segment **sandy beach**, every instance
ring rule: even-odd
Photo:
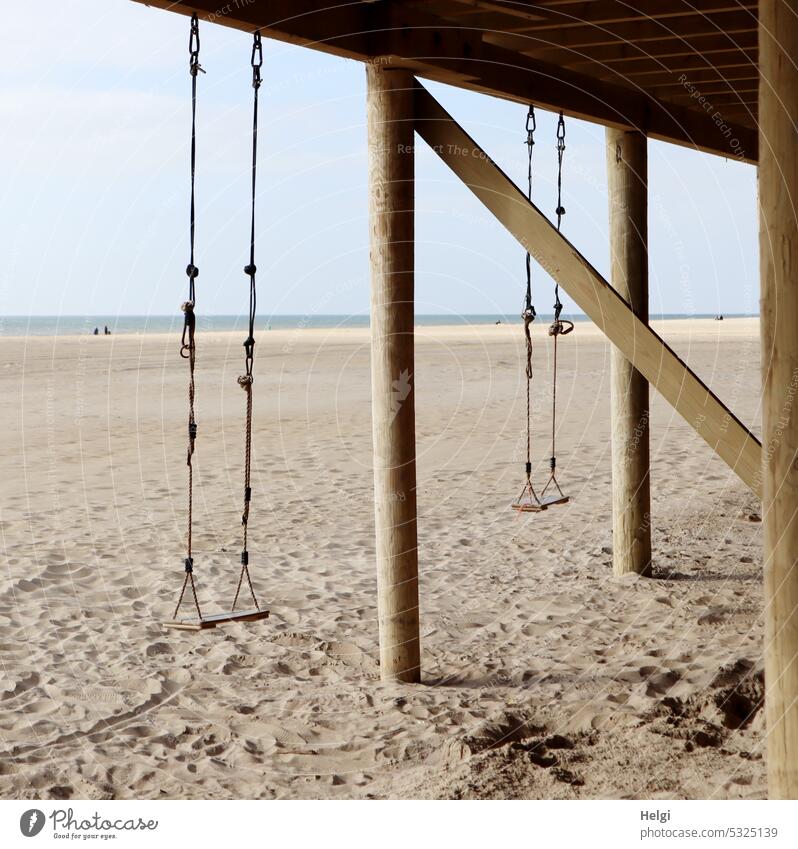
[[[257,593],[271,609],[271,619],[194,634],[164,630],[180,589],[184,551],[186,370],[175,335],[0,338],[2,443],[0,622],[0,794],[5,798],[765,798],[760,504],[655,391],[651,403],[653,579],[612,577],[609,424],[609,345],[587,322],[561,343],[558,449],[561,481],[571,504],[526,517],[508,508],[523,483],[525,418],[521,326],[420,327],[416,344],[419,534],[423,685],[402,687],[378,681],[368,330],[297,330],[261,333],[256,364],[251,566]],[[238,574],[244,397],[238,385],[242,334],[201,334],[198,338],[195,560],[200,600],[208,610],[229,608]],[[759,434],[758,319],[666,321],[654,327],[736,414]],[[547,473],[550,377],[545,326],[535,327],[536,481]]]

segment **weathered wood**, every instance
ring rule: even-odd
[[[756,0],[718,0],[714,2],[703,2],[694,5],[683,0],[635,0],[634,4],[619,0],[594,0],[558,3],[544,1],[535,4],[534,14],[524,29],[547,30],[583,27],[587,21],[592,25],[604,27],[616,23],[632,22],[665,21],[669,30],[680,31],[681,28],[695,26],[694,20],[703,21],[707,16],[725,12],[738,12],[746,8],[756,13]],[[484,8],[492,6],[498,11],[508,8],[499,4],[474,0],[456,0],[456,2]]]
[[[798,71],[794,62],[798,52],[798,20],[793,6],[780,0],[762,0],[760,7],[760,141],[762,153],[759,177],[762,364],[763,373],[764,523],[766,706],[769,791],[771,798],[798,799],[798,542],[798,330],[798,223],[795,203],[798,196]]]
[[[610,285],[503,173],[430,94],[416,82],[416,131],[547,272],[563,287],[585,313],[710,446],[757,495],[761,490],[761,445],[757,439],[687,366],[654,331],[638,318],[623,299]]]
[[[196,631],[211,629],[221,625],[239,622],[252,622],[269,618],[269,611],[265,609],[252,609],[232,612],[222,612],[208,615],[201,618],[192,617],[162,622],[163,627],[172,629]]]
[[[381,672],[383,678],[417,683],[420,679],[420,654],[416,495],[414,385],[414,180],[413,129],[414,79],[410,72],[369,65],[366,69],[369,167],[371,250],[372,429],[373,434],[376,546]]]
[[[651,544],[648,383],[643,375],[633,367],[622,351],[613,345],[611,356],[612,494],[613,512],[613,568],[616,575],[632,573],[649,575],[651,571]],[[606,141],[611,259],[611,283],[618,294],[628,302],[635,315],[644,323],[648,322],[647,140],[643,134],[607,128]]]
[[[631,27],[630,33],[610,32],[602,26],[589,26],[590,14],[585,9],[586,26],[530,32],[523,36],[481,29],[468,23],[469,17],[446,19],[431,13],[426,3],[368,2],[334,5],[306,0],[256,0],[219,7],[218,0],[136,0],[183,14],[198,13],[202,20],[250,31],[258,27],[264,36],[355,59],[384,61],[393,66],[409,68],[431,79],[549,109],[562,109],[566,115],[645,132],[648,136],[747,161],[756,161],[757,134],[752,118],[719,131],[718,120],[699,103],[685,105],[658,98],[641,86],[624,84],[609,69],[596,62],[590,72],[579,73],[568,66],[591,57],[574,53],[573,62],[543,61],[533,54],[573,43],[574,36],[585,29],[592,34],[605,34],[610,43],[626,43],[643,37],[643,28],[655,26],[656,34],[666,38],[670,30],[651,19],[605,26]],[[738,30],[742,23],[722,16],[739,15],[754,29],[756,20],[744,9],[735,13],[721,13],[722,25],[712,16],[692,16],[697,25],[683,35],[716,33],[726,25]],[[647,52],[655,57],[656,49],[650,45]]]

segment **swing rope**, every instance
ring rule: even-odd
[[[528,251],[525,258],[526,286],[524,305],[521,316],[524,324],[526,355],[525,371],[526,377],[526,454],[525,473],[526,481],[515,506],[522,505],[524,497],[529,492],[530,503],[539,504],[539,500],[533,486],[531,477],[532,473],[531,451],[532,447],[532,420],[531,387],[533,372],[532,362],[533,346],[531,335],[531,326],[537,314],[532,302],[531,275],[531,257]],[[536,129],[536,120],[534,106],[530,104],[526,120],[528,159],[527,186],[527,197],[530,202],[532,198],[534,133]]]
[[[248,524],[251,496],[251,458],[252,450],[253,374],[257,293],[256,288],[255,237],[256,178],[257,164],[258,100],[258,94],[261,83],[262,48],[260,31],[254,32],[251,58],[253,95],[251,200],[251,219],[249,264],[243,269],[250,281],[248,338],[244,341],[245,357],[245,373],[238,377],[237,383],[244,389],[246,396],[244,469],[244,504],[242,516],[242,536],[241,569],[232,607],[233,612],[236,608],[245,575],[250,593],[256,608],[260,609],[254,590],[249,570],[248,533]]]
[[[195,372],[196,358],[195,337],[196,319],[194,310],[195,304],[195,280],[200,272],[194,263],[195,253],[195,195],[197,75],[204,72],[199,63],[200,41],[197,13],[191,17],[189,42],[192,109],[190,158],[190,261],[186,268],[189,285],[188,300],[183,303],[184,321],[180,352],[181,357],[188,360],[189,370],[188,401],[188,440],[187,455],[188,477],[188,495],[186,553],[184,564],[185,576],[174,614],[176,618],[182,603],[187,586],[191,587],[194,604],[200,620],[202,616],[193,575],[192,535],[193,521],[193,467],[192,463],[197,433],[197,425],[195,417]]]
[[[563,307],[559,295],[559,284],[555,281],[554,319],[548,330],[548,334],[553,337],[552,413],[550,476],[541,493],[542,498],[553,483],[561,497],[565,497],[556,479],[556,414],[558,337],[570,333],[574,328],[573,323],[560,318]],[[557,151],[558,167],[557,184],[558,196],[556,212],[557,220],[557,231],[560,232],[562,219],[566,211],[562,201],[562,178],[563,160],[565,148],[565,124],[562,110],[559,114],[557,129]]]

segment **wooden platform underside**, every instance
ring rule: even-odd
[[[251,610],[217,613],[199,618],[195,617],[163,622],[163,627],[184,630],[197,631],[209,629],[222,625],[237,622],[252,622],[261,620],[269,617],[269,611],[261,609],[251,609]]]
[[[617,0],[539,0],[533,4],[508,0],[381,0],[377,2],[328,3],[321,0],[250,0],[228,4],[221,15],[218,0],[136,0],[186,15],[197,12],[204,32],[206,21],[251,32],[259,28],[263,36],[368,63],[377,59],[394,68],[406,68],[427,79],[485,93],[611,126],[635,128],[653,137],[745,161],[758,160],[758,45],[757,0],[646,0],[643,6]]]
[[[419,135],[533,257],[567,292],[584,312],[630,362],[746,484],[761,498],[761,443],[654,331],[634,314],[629,305],[492,161],[421,84],[416,82],[415,127]]]

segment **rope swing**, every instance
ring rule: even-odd
[[[532,464],[531,460],[532,442],[532,417],[531,392],[533,373],[532,359],[533,349],[531,334],[531,325],[537,315],[532,302],[531,273],[531,253],[525,252],[526,288],[524,304],[521,315],[524,325],[526,356],[525,372],[526,376],[526,448],[525,483],[519,496],[512,507],[521,512],[537,512],[544,509],[532,483]],[[530,203],[532,198],[534,134],[536,127],[534,106],[530,105],[526,121],[528,160],[527,185],[527,197]]]
[[[556,393],[557,371],[557,337],[567,335],[575,328],[572,322],[561,319],[562,305],[559,296],[559,285],[555,283],[554,319],[547,331],[553,338],[552,417],[550,476],[541,493],[537,494],[532,481],[532,430],[533,422],[531,396],[533,373],[532,361],[533,349],[531,334],[531,325],[537,315],[532,302],[531,273],[531,256],[527,250],[525,258],[526,288],[523,310],[521,316],[524,323],[525,344],[526,404],[526,448],[525,481],[520,494],[512,506],[517,512],[540,512],[553,505],[567,503],[569,498],[564,495],[556,478]],[[562,112],[560,112],[557,128],[558,185],[558,198],[556,212],[558,233],[565,210],[562,201],[562,168],[565,145],[565,125]],[[532,197],[534,136],[536,125],[534,106],[530,104],[526,119],[528,159],[527,184],[527,198],[531,203]]]
[[[190,155],[190,225],[189,229],[190,257],[186,270],[189,283],[188,300],[183,303],[184,323],[180,352],[181,357],[188,360],[189,368],[188,401],[188,438],[187,459],[188,475],[186,556],[184,562],[185,576],[173,617],[177,617],[187,586],[190,585],[197,614],[201,621],[202,616],[193,575],[192,537],[193,521],[193,458],[197,433],[197,424],[195,418],[195,372],[196,358],[195,335],[196,320],[194,311],[196,298],[195,281],[200,272],[195,263],[195,196],[197,73],[204,72],[199,63],[200,41],[197,15],[193,13],[190,25],[189,50],[190,55],[189,70],[191,78],[191,132]]]
[[[241,569],[231,610],[235,611],[243,580],[246,575],[251,596],[256,609],[259,608],[249,572],[249,554],[247,546],[248,523],[251,497],[251,468],[254,346],[256,307],[257,299],[255,253],[255,222],[257,154],[258,104],[258,93],[261,83],[262,49],[260,32],[256,31],[254,35],[251,59],[254,95],[253,100],[251,202],[250,252],[248,265],[244,267],[244,272],[249,278],[249,313],[248,336],[244,343],[245,355],[245,373],[238,377],[238,383],[246,393],[244,470],[244,504],[242,516],[243,539],[241,557]]]
[[[554,320],[548,329],[548,335],[553,338],[552,412],[550,476],[541,493],[541,499],[546,506],[568,502],[568,497],[564,495],[556,478],[556,403],[558,338],[573,332],[574,323],[560,318],[563,307],[559,297],[559,284],[555,282]],[[559,114],[557,129],[557,146],[558,174],[557,178],[558,198],[556,213],[557,217],[557,229],[560,233],[562,218],[566,212],[562,202],[562,171],[565,146],[565,124],[562,110]],[[551,489],[551,495],[546,499],[546,493]]]
[[[247,538],[251,493],[251,462],[252,448],[253,376],[256,307],[255,222],[258,109],[258,93],[261,83],[262,49],[260,31],[254,33],[251,57],[253,98],[251,197],[251,216],[249,262],[243,271],[249,278],[249,312],[248,335],[244,343],[245,355],[245,372],[236,380],[246,393],[244,448],[244,506],[242,516],[243,538],[240,573],[231,611],[204,616],[199,603],[194,577],[194,560],[192,552],[193,510],[193,459],[197,434],[197,425],[195,417],[196,316],[195,312],[196,294],[195,282],[200,272],[194,262],[195,234],[196,109],[198,72],[205,73],[199,63],[200,41],[197,14],[192,14],[189,41],[192,109],[190,163],[190,259],[186,271],[189,281],[189,299],[183,303],[184,323],[180,352],[181,357],[189,361],[188,408],[188,444],[187,455],[188,477],[187,546],[184,568],[185,575],[172,621],[162,623],[167,627],[196,631],[235,621],[254,621],[268,617],[270,611],[259,608],[249,570],[249,556]],[[190,585],[197,617],[177,619],[186,591]],[[255,609],[236,612],[236,607],[245,576]]]

